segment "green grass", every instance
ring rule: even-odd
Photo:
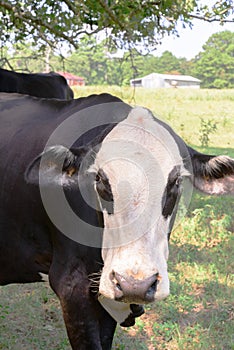
[[[199,130],[201,117],[205,120],[211,119],[217,122],[218,133],[211,135],[210,147],[230,148],[234,148],[233,140],[234,120],[234,90],[204,90],[182,89],[148,89],[138,88],[134,90],[126,87],[96,87],[81,87],[75,89],[75,96],[80,97],[95,93],[109,92],[123,99],[124,101],[133,105],[140,105],[149,108],[156,116],[170,124],[177,133],[181,136],[191,145],[195,145],[199,146]]]
[[[211,350],[234,350],[234,280],[233,276],[234,266],[233,252],[234,244],[234,212],[233,197],[210,197],[194,192],[187,215],[177,225],[171,237],[169,261],[168,265],[171,284],[171,295],[165,300],[146,307],[146,313],[136,321],[136,325],[128,329],[118,327],[113,348],[117,350],[165,349],[170,350]],[[127,102],[148,107],[158,116],[166,121],[191,145],[200,151],[205,151],[211,154],[228,154],[234,157],[233,131],[234,127],[234,91],[198,90],[149,90],[137,89],[134,95],[132,89],[112,87],[85,87],[76,90],[76,97],[93,93],[110,92],[122,98]],[[63,323],[59,303],[47,284],[30,284],[0,287],[0,349],[22,350],[47,349],[66,350],[70,349]],[[209,149],[200,148],[199,139],[200,118],[217,120],[218,124],[217,133],[211,135]]]
[[[172,234],[170,245],[169,267],[171,286],[171,293],[168,299],[146,308],[146,313],[136,324],[133,328],[123,332],[119,329],[115,341],[116,349],[131,349],[132,339],[137,339],[136,349],[165,349],[169,350],[176,349],[209,349],[229,350],[234,349],[234,306],[233,302],[234,292],[234,278],[233,274],[234,266],[233,254],[234,242],[233,233],[234,229],[233,218],[233,198],[218,198],[204,197],[199,194],[195,193],[188,215]],[[123,343],[126,347],[117,347]]]

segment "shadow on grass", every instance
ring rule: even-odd
[[[229,231],[234,231],[232,218],[234,214],[233,197],[216,197],[204,196],[199,193],[195,193],[188,213],[191,218],[195,209],[208,207],[199,225],[203,227],[203,236],[197,236],[197,245],[191,244],[188,236],[183,244],[179,244],[179,238],[173,241],[173,232],[170,247],[170,253],[168,267],[171,283],[171,295],[165,300],[146,307],[146,314],[139,319],[134,327],[125,332],[118,330],[113,348],[118,350],[125,349],[174,349],[220,349],[231,350],[233,345],[233,330],[234,311],[233,302],[234,289],[231,285],[231,280],[234,268],[233,263],[234,238]],[[208,223],[212,219],[209,215],[209,210],[212,210],[214,218],[221,221],[224,215],[228,215],[231,220],[225,228],[221,224],[221,230],[226,230],[227,234],[222,241],[222,231],[213,232]],[[211,241],[211,247],[208,240],[199,244],[199,239],[206,238],[206,232]]]
[[[198,264],[206,266],[209,264],[210,266],[212,265],[214,272],[216,269],[221,273],[227,275],[233,273],[233,261],[231,257],[233,256],[234,241],[234,237],[230,236],[230,238],[220,243],[214,247],[210,247],[200,248],[196,246],[189,244],[185,244],[181,246],[177,246],[176,244],[171,244],[170,246],[169,269],[171,272],[175,271],[173,267],[176,264],[185,262],[191,264]]]

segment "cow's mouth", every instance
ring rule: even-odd
[[[158,283],[158,279],[159,275],[155,274],[147,278],[142,280],[138,280],[131,276],[124,277],[116,272],[112,271],[111,276],[112,285],[114,290],[114,297],[116,301],[130,303],[137,303],[135,304],[144,303],[150,303],[154,301]]]

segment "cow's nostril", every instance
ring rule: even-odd
[[[155,293],[157,286],[158,281],[156,280],[150,287],[147,292],[148,293]]]
[[[116,287],[121,291],[122,291],[122,289],[119,283],[116,283]]]
[[[150,286],[146,292],[145,296],[146,300],[150,301],[153,300],[155,293],[157,289],[157,287],[159,280],[158,276],[160,275],[157,274],[155,275],[154,276],[154,281]]]
[[[123,295],[123,291],[119,280],[118,280],[114,271],[112,271],[111,275],[110,273],[110,278],[113,284],[114,284],[115,290],[115,295],[116,299],[121,299]]]

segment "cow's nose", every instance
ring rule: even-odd
[[[154,301],[154,296],[157,288],[158,278],[159,275],[157,273],[143,280],[138,280],[131,276],[124,277],[118,273],[113,271],[111,275],[111,279],[114,285],[115,296],[115,300],[121,301],[132,302],[139,302],[137,303],[146,302],[150,302]]]

